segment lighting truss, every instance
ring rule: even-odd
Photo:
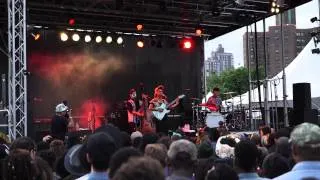
[[[8,10],[8,35],[9,69],[8,85],[9,103],[8,101],[10,115],[8,125],[9,123],[9,138],[12,140],[22,136],[27,136],[27,96],[26,59],[26,0],[7,0]]]

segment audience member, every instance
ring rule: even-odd
[[[199,159],[196,166],[195,173],[195,179],[198,180],[204,180],[206,178],[208,171],[212,168],[215,163],[215,159],[211,158],[207,159]]]
[[[113,177],[112,180],[159,180],[164,180],[165,178],[160,163],[156,160],[153,159],[149,157],[142,157],[138,158],[134,158],[130,159],[127,163],[123,164]]]
[[[239,178],[236,172],[229,166],[225,164],[219,164],[215,165],[209,170],[207,175],[206,180],[238,180]]]
[[[283,174],[289,171],[290,169],[289,163],[288,160],[279,154],[277,153],[270,153],[264,160],[262,166],[263,172],[263,176],[269,178],[274,178]]]
[[[102,132],[98,132],[89,136],[86,146],[87,157],[87,161],[91,164],[91,172],[79,178],[79,180],[94,179],[101,179],[101,180],[105,179],[105,180],[109,179],[107,171],[109,164],[110,159],[114,152],[116,152],[118,146],[117,145],[114,140],[111,136],[107,134]]]
[[[249,179],[262,179],[264,178],[260,178],[256,172],[257,164],[257,160],[259,155],[258,153],[258,149],[255,144],[248,140],[243,140],[236,144],[234,152],[235,154],[234,165],[237,172],[240,180]]]
[[[167,148],[162,144],[148,144],[146,147],[144,152],[145,156],[148,156],[154,159],[159,161],[163,168],[167,167],[166,166],[167,154]]]
[[[197,160],[197,149],[194,143],[191,142],[187,140],[177,140],[172,143],[168,151],[168,156],[169,164],[172,168],[172,174],[166,179],[169,180],[188,179],[192,179],[194,174],[194,170]]]
[[[199,145],[198,150],[198,158],[207,158],[211,157],[214,153],[213,151],[212,144],[208,141],[204,141],[206,142],[203,142]]]
[[[64,145],[64,142],[61,140],[53,140],[50,144],[50,150],[54,153],[56,157],[60,157],[64,155],[66,151],[66,149]]]
[[[293,168],[291,171],[276,178],[276,180],[289,179],[291,180],[307,178],[313,178],[320,179],[320,139],[320,127],[317,125],[309,123],[304,123],[297,126],[293,131],[290,136],[290,140],[289,140],[291,144],[292,154],[294,160],[297,164]]]
[[[159,138],[157,134],[153,133],[146,133],[148,134],[144,134],[142,138],[142,142],[141,151],[144,152],[146,145],[151,144],[153,144],[157,142]]]
[[[54,167],[56,161],[56,157],[54,153],[50,150],[41,150],[43,151],[39,151],[38,150],[37,155],[47,162],[51,169],[52,169],[53,171]]]
[[[126,163],[131,157],[138,157],[142,156],[142,153],[137,149],[130,147],[127,147],[123,148],[114,153],[110,160],[109,167],[109,177],[112,179],[115,174],[119,168],[120,168],[122,164]]]
[[[9,156],[5,159],[4,164],[5,162],[4,168],[2,173],[3,177],[2,176],[3,180],[29,180],[33,180],[37,177],[37,173],[35,164],[31,162],[33,160],[30,155],[30,151],[29,151],[25,149],[13,149],[12,151],[11,149]],[[22,142],[21,138],[18,142]],[[17,145],[16,142],[15,145]],[[25,140],[27,139],[22,139]]]
[[[10,151],[17,150],[25,150],[29,151],[30,155],[32,159],[35,159],[36,153],[36,146],[35,141],[28,137],[20,137],[13,141],[13,142],[10,147]]]
[[[122,131],[121,134],[123,143],[123,147],[130,147],[132,144],[130,135],[126,132],[124,131]]]
[[[132,145],[133,147],[139,150],[143,149],[141,148],[143,143],[143,141],[142,137],[138,137],[134,139]]]
[[[167,149],[169,149],[171,142],[171,140],[169,136],[164,136],[160,138],[157,142],[157,143],[164,144],[165,145]]]
[[[141,137],[142,139],[143,136],[141,132],[139,131],[135,131],[134,133],[133,131],[130,137],[130,138],[132,142],[133,144],[133,142],[136,138]]]

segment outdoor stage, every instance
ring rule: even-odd
[[[205,94],[203,64],[203,43],[205,39],[211,39],[226,33],[305,3],[310,0],[284,2],[277,5],[278,12],[270,10],[273,4],[268,0],[243,1],[241,5],[238,1],[207,1],[201,2],[193,0],[183,1],[147,1],[101,1],[97,2],[87,1],[68,1],[30,0],[26,1],[11,0],[0,3],[1,12],[6,18],[0,19],[1,29],[7,29],[9,33],[0,32],[5,37],[9,37],[3,41],[9,43],[0,48],[7,50],[0,53],[0,59],[9,59],[9,61],[1,61],[0,74],[8,74],[8,98],[4,98],[9,111],[9,117],[6,125],[10,127],[9,136],[13,138],[33,134],[32,124],[34,119],[47,118],[53,114],[55,105],[64,100],[68,100],[75,116],[86,116],[91,111],[94,104],[98,116],[104,116],[120,103],[127,99],[128,89],[135,88],[140,92],[142,83],[145,92],[152,96],[155,85],[162,84],[166,86],[166,93],[169,99],[173,99],[180,94],[186,94],[183,104],[184,111],[191,110],[190,98],[199,98]],[[69,36],[64,43],[60,36],[62,31]],[[144,48],[137,47],[139,41],[144,41]],[[120,35],[124,41],[120,46],[117,42]],[[107,35],[113,38],[112,43],[106,39]],[[85,35],[90,35],[92,39],[89,43]],[[140,31],[137,25],[143,25]],[[82,120],[83,126],[87,120]],[[191,42],[185,43],[188,38]]]

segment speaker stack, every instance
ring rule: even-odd
[[[318,110],[316,109],[312,109],[311,98],[311,88],[310,83],[295,83],[297,84],[293,84],[293,109],[292,116],[290,119],[290,126],[295,126],[304,122],[308,122],[316,124],[318,124]]]

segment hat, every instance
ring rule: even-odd
[[[291,133],[289,142],[300,146],[309,145],[320,144],[320,128],[318,125],[310,123],[303,123],[297,126],[296,126],[292,133]]]
[[[179,153],[184,152],[189,154],[192,161],[193,160],[197,160],[197,148],[195,144],[187,140],[183,139],[175,141],[170,145],[170,147],[168,151],[168,155],[169,159],[175,159],[176,155]]]
[[[68,107],[62,103],[60,104],[58,104],[55,109],[56,112],[58,113],[63,112],[68,110]]]
[[[121,148],[123,146],[123,142],[121,132],[117,127],[110,124],[106,125],[100,127],[96,129],[95,133],[101,132],[106,133],[111,136],[114,140],[118,148]]]
[[[139,137],[143,137],[142,133],[140,131],[136,131],[132,133],[130,137],[132,141],[136,138]]]
[[[85,174],[86,174],[86,170],[83,167],[80,160],[80,152],[83,147],[84,146],[79,144],[72,147],[72,148],[68,150],[67,154],[65,156],[64,161],[64,165],[67,171],[71,174],[77,176],[81,176]]]

